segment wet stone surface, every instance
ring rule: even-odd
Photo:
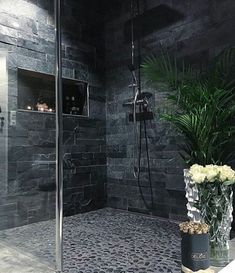
[[[111,272],[116,273],[176,273],[180,273],[180,239],[177,224],[169,221],[130,213],[113,209],[108,208],[65,218],[64,223],[64,273],[107,273]],[[3,231],[0,234],[0,240],[6,244],[22,252],[29,253],[50,267],[54,267],[55,263],[54,255],[55,221],[47,221],[22,227]]]

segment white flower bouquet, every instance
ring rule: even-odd
[[[229,249],[228,242],[230,238],[230,234],[233,208],[232,204],[233,198],[233,193],[232,186],[235,182],[235,171],[230,167],[226,165],[222,166],[214,165],[210,165],[202,166],[194,163],[189,170],[188,174],[191,179],[191,186],[198,190],[198,200],[193,204],[199,211],[203,222],[209,225],[211,264],[217,266],[224,266],[229,262],[228,247]]]
[[[190,167],[189,171],[189,175],[194,183],[200,183],[213,182],[211,183],[218,182],[223,183],[226,185],[231,185],[235,183],[235,171],[229,166],[225,165],[221,166],[215,165],[206,165],[205,167],[197,164],[195,164]]]

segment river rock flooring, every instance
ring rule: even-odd
[[[64,272],[69,273],[163,273],[180,273],[180,238],[177,224],[170,221],[108,208],[64,218]],[[0,239],[5,245],[15,249],[24,254],[28,253],[47,266],[54,269],[55,261],[54,241],[55,235],[55,220],[32,224],[0,232]],[[29,271],[16,272],[8,272],[11,273],[25,273]],[[29,273],[40,273],[31,271]],[[2,273],[1,267],[0,263],[0,272]]]

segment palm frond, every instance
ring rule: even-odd
[[[180,63],[175,57],[171,57],[167,51],[162,50],[159,56],[152,55],[147,57],[141,67],[142,72],[144,76],[149,82],[154,84],[158,83],[162,83],[166,84],[173,89],[177,89],[178,85],[182,84],[195,78],[196,72],[189,66],[185,66],[184,61]]]
[[[215,59],[212,66],[208,76],[209,83],[211,86],[215,86],[218,88],[228,89],[232,87],[234,87],[235,80],[233,74],[234,76],[235,66],[235,47],[231,47],[231,48],[226,49],[219,54]]]
[[[184,136],[185,142],[178,145],[181,150],[180,154],[187,164],[224,164],[230,159],[234,153],[235,141],[235,129],[232,124],[232,120],[235,115],[235,92],[234,85],[235,81],[230,79],[235,67],[235,48],[231,48],[223,52],[216,58],[207,75],[203,72],[196,71],[189,66],[185,65],[184,61],[179,61],[175,58],[171,58],[168,53],[162,51],[159,57],[153,56],[147,58],[142,66],[142,72],[151,84],[163,83],[168,85],[167,100],[172,106],[166,112],[161,115],[162,119],[170,123]]]

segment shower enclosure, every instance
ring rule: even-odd
[[[45,0],[34,1],[11,0],[9,1],[0,1],[0,85],[0,117],[1,163],[0,218],[1,257],[0,272],[44,272],[56,269],[59,273],[62,269],[62,231],[63,216],[69,216],[105,207],[106,201],[105,97],[103,90],[101,58],[102,47],[98,45],[99,36],[92,32],[93,26],[98,23],[91,20],[98,11],[98,4],[92,3],[93,12],[89,11],[90,4],[75,1]],[[103,24],[95,26],[98,32]]]
[[[180,158],[178,144],[185,140],[167,124],[162,122],[156,109],[165,108],[165,98],[145,81],[140,72],[140,66],[146,56],[158,55],[162,48],[194,65],[206,67],[214,57],[225,48],[234,46],[235,39],[231,34],[235,26],[234,14],[235,6],[232,0],[221,1],[211,0],[188,1],[132,0],[0,0],[0,220],[0,273],[35,273],[61,271],[68,273],[138,272],[167,272],[178,273],[180,264],[180,243],[176,221],[186,218],[186,204],[183,177],[184,164]]]
[[[49,272],[48,265],[51,269],[55,267],[55,228],[56,194],[55,190],[56,172],[56,153],[55,94],[55,42],[54,19],[54,3],[49,1],[40,7],[31,1],[0,1],[1,25],[0,53],[1,57],[1,95],[0,99],[1,113],[1,188],[0,192],[1,200],[1,219],[0,223],[1,249],[1,259],[0,272],[30,272],[30,270]],[[35,237],[36,231],[35,223],[42,223],[41,229],[50,229],[51,236],[41,236],[40,240]],[[39,254],[47,249],[51,250],[50,263],[45,262]],[[53,227],[47,224],[43,226],[43,222],[49,220],[53,222]],[[29,234],[26,226],[31,226],[33,233]],[[37,244],[37,250],[33,252],[32,245]]]

